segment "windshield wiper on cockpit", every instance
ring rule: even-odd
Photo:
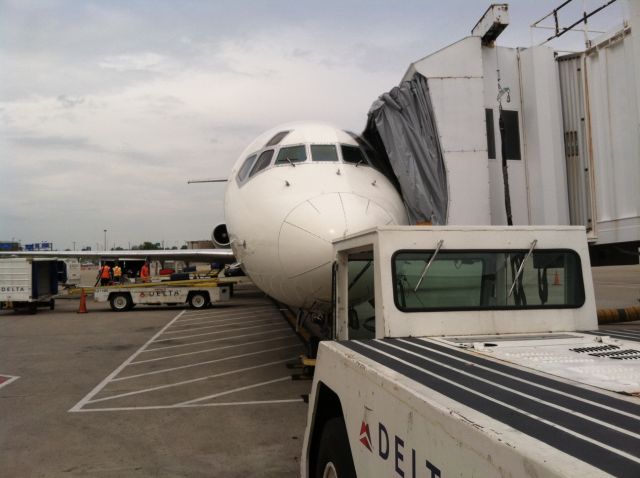
[[[285,160],[289,162],[289,164],[293,167],[295,167],[295,165],[293,161],[289,157],[285,157]]]
[[[417,284],[414,289],[414,292],[418,292],[417,291],[427,272],[434,260],[443,244],[443,240],[439,240],[437,244],[436,248],[433,254],[428,262],[425,266],[417,283]]]
[[[522,261],[517,271],[512,285],[509,292],[508,297],[512,297],[511,296],[516,285],[523,270],[525,262],[526,262],[529,257],[532,253],[537,243],[537,239],[534,239],[532,243],[528,252]]]

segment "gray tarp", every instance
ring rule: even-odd
[[[408,211],[411,224],[427,221],[439,225],[446,224],[448,201],[447,182],[443,156],[437,132],[435,119],[426,77],[416,74],[412,80],[405,82],[380,96],[373,104],[368,114],[368,122],[363,136],[376,151],[378,165],[398,186]]]

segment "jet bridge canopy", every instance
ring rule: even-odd
[[[447,224],[448,197],[446,172],[427,81],[423,75],[416,74],[413,78],[379,97],[373,104],[368,114],[368,122],[363,136],[376,151],[378,167],[395,181],[398,186],[408,211],[409,219],[412,224],[427,223],[442,225]]]

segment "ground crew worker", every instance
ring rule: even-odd
[[[120,284],[122,281],[122,270],[118,264],[119,263],[116,263],[113,269],[113,278],[114,282]]]
[[[149,282],[150,280],[150,273],[149,266],[148,262],[145,262],[140,271],[140,275],[142,282]]]
[[[102,267],[100,271],[100,282],[102,286],[104,286],[108,285],[111,279],[111,269],[109,265],[105,263]]]

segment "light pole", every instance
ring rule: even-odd
[[[107,229],[104,229],[104,250],[107,251]]]
[[[76,249],[76,241],[73,241],[73,251],[77,250]]]

